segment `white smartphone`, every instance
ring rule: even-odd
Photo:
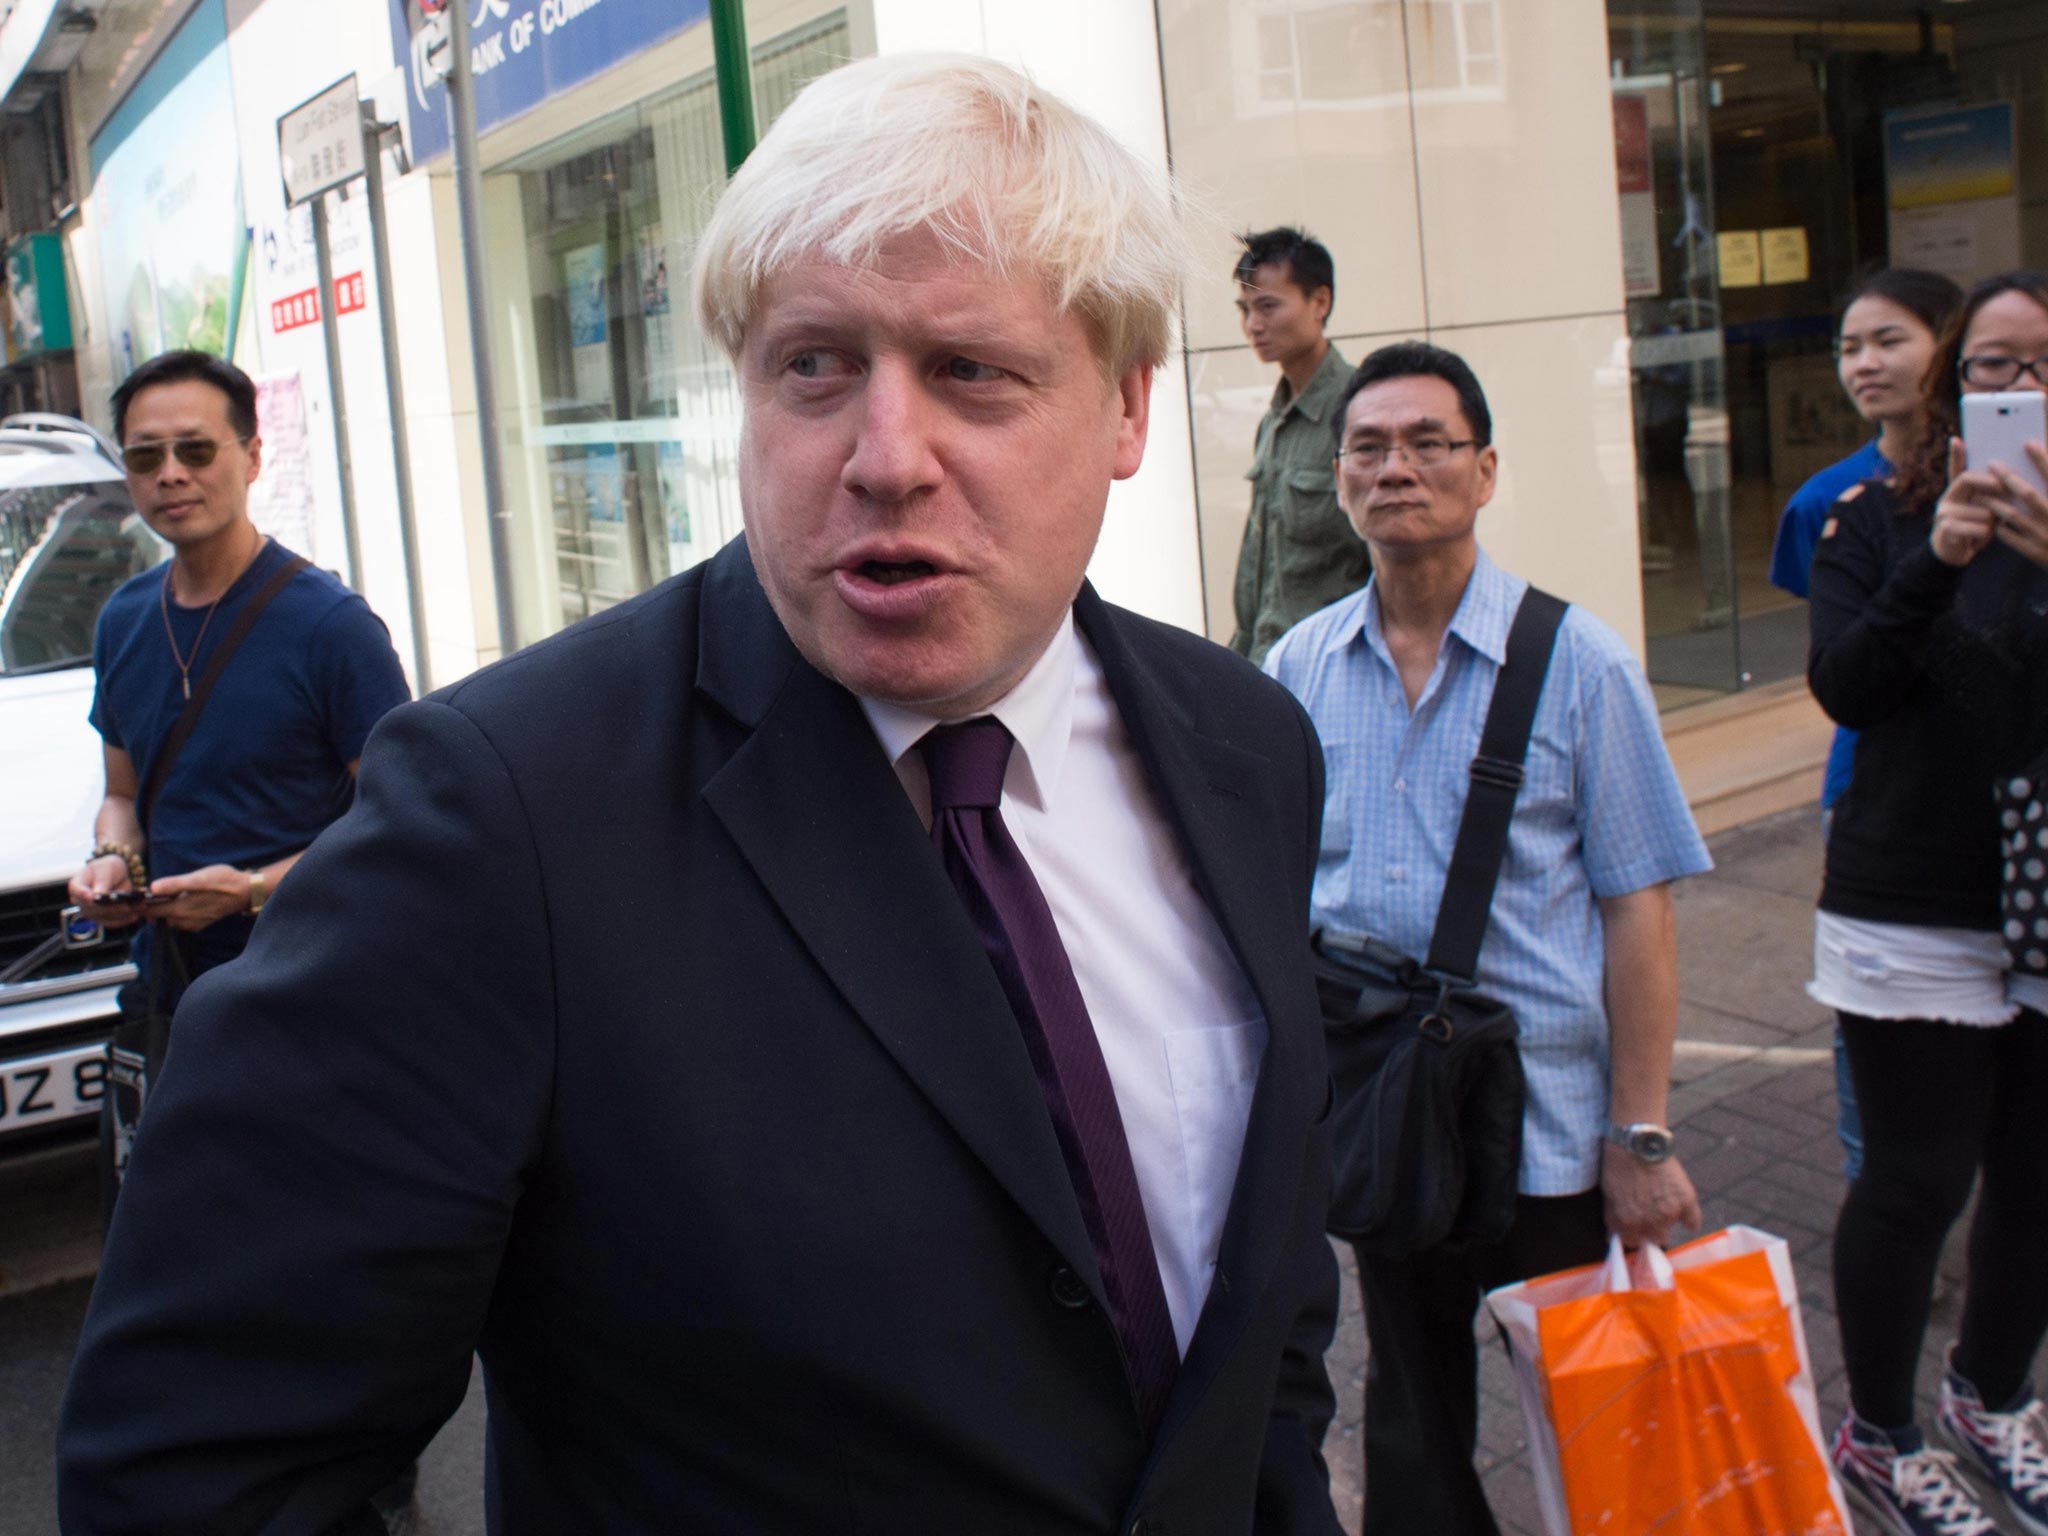
[[[2048,485],[2025,451],[2025,443],[2048,444],[2048,395],[2035,390],[1961,395],[1963,432],[1969,468],[1980,471],[1998,463],[2048,496]]]

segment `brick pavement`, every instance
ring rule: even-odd
[[[1820,880],[1821,852],[1816,812],[1803,808],[1710,839],[1716,870],[1683,883],[1676,892],[1681,1008],[1672,1113],[1681,1155],[1700,1193],[1708,1231],[1741,1220],[1784,1237],[1794,1258],[1825,1432],[1830,1432],[1845,1407],[1845,1389],[1832,1300],[1829,1241],[1843,1189],[1841,1150],[1835,1138],[1831,1013],[1807,999],[1813,902]],[[1540,1529],[1519,1401],[1505,1353],[1484,1326],[1479,1466],[1506,1536],[1536,1536]],[[1328,1358],[1339,1406],[1326,1446],[1339,1512],[1355,1534],[1361,1505],[1361,1420],[1366,1347],[1350,1255],[1343,1251],[1344,1291],[1338,1337]],[[1945,1260],[1919,1376],[1924,1422],[1929,1422],[1941,1355],[1957,1324],[1962,1263],[1959,1224]]]

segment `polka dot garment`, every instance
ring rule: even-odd
[[[2017,971],[2048,976],[2048,808],[2044,808],[2044,792],[2048,792],[2048,759],[2025,775],[2013,777],[1998,786],[2003,861],[2001,895],[2003,934],[2010,966]]]

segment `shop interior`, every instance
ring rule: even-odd
[[[1883,265],[1937,266],[1963,283],[2014,264],[2048,265],[2048,7],[2037,0],[1869,0],[1832,4],[1779,0],[1612,0],[1609,26],[1635,407],[1648,665],[1662,704],[1670,708],[1804,673],[1805,603],[1770,586],[1766,574],[1779,510],[1804,478],[1852,452],[1871,436],[1837,385],[1831,342],[1840,299],[1863,274]],[[2011,125],[2002,181],[1956,187],[1954,203],[1916,206],[1902,168],[1927,128],[1954,124],[1997,138]]]

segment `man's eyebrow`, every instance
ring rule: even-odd
[[[1422,417],[1411,420],[1392,430],[1406,434],[1433,432],[1448,435],[1449,428],[1446,422],[1434,417]],[[1347,438],[1371,435],[1384,436],[1390,432],[1390,428],[1377,423],[1361,424],[1347,434]]]

